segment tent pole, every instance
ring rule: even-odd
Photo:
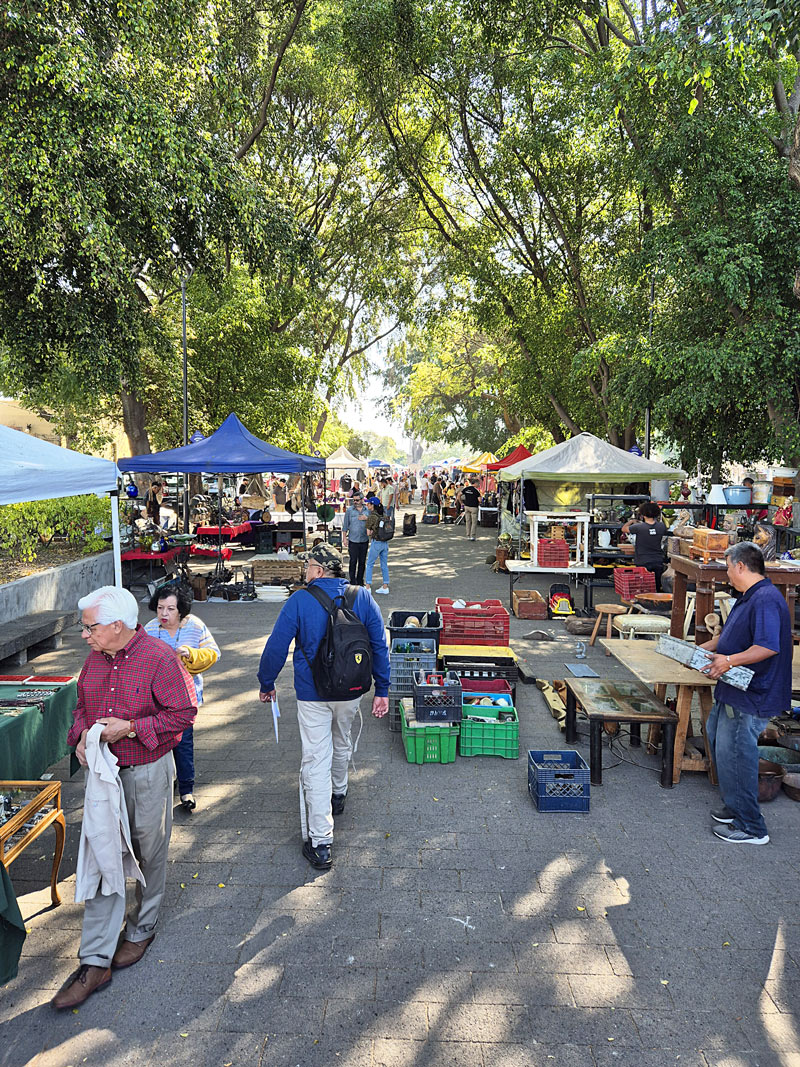
[[[123,588],[121,564],[121,546],[119,516],[119,492],[118,489],[109,492],[111,511],[112,537],[112,546],[114,567],[115,585],[119,588]]]
[[[301,473],[301,499],[302,515],[303,537],[303,543],[304,551],[307,551],[307,531],[306,522],[305,499],[305,494],[302,480],[303,478],[303,473]]]

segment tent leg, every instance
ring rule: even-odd
[[[306,522],[305,499],[305,493],[301,491],[302,522],[303,530],[303,545],[304,551],[307,551],[307,531]],[[301,476],[301,485],[302,483],[302,474]]]
[[[114,568],[115,586],[119,588],[123,586],[122,578],[121,559],[121,545],[119,519],[119,490],[114,490],[109,493],[111,508],[112,538],[112,545]]]

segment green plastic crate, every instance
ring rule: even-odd
[[[409,727],[404,708],[401,712],[402,735],[408,762],[420,764],[427,763],[454,763],[456,756],[456,748],[459,731],[459,725],[429,725]],[[408,698],[412,705],[414,698]]]
[[[467,757],[484,755],[515,759],[519,757],[519,721],[515,708],[503,708],[483,706],[469,707],[465,705],[459,740],[459,754]],[[485,718],[498,718],[500,711],[511,711],[514,715],[514,721],[493,724],[472,721],[466,717],[471,710]]]

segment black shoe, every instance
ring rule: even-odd
[[[327,843],[321,843],[315,846],[312,843],[310,839],[303,842],[302,849],[302,854],[314,868],[323,870],[331,868],[332,864],[331,845]]]
[[[196,807],[196,802],[192,793],[187,793],[180,796],[181,805],[187,813],[191,813]]]
[[[335,816],[343,813],[345,806],[346,798],[346,794],[339,794],[333,793],[331,797],[332,814]]]

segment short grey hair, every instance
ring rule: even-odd
[[[130,591],[114,586],[102,586],[78,600],[78,609],[82,612],[88,609],[97,608],[97,621],[103,624],[109,624],[119,620],[130,629],[135,629],[138,623],[138,603]]]
[[[765,564],[763,552],[756,543],[744,541],[733,545],[726,550],[725,557],[735,564],[740,562],[750,571],[761,575],[765,575]]]

